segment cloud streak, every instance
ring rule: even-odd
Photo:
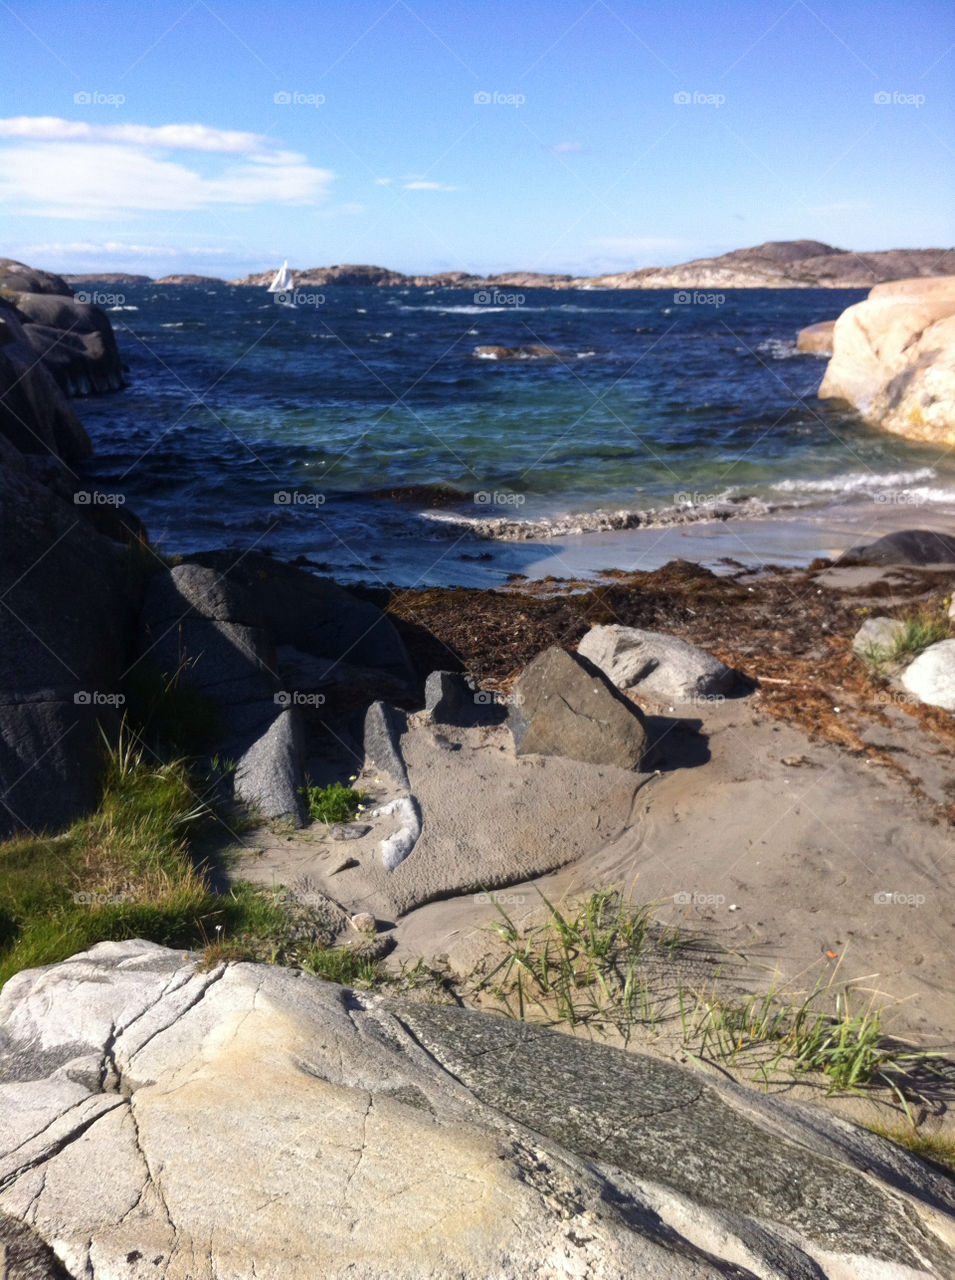
[[[302,206],[323,201],[335,174],[310,164],[304,155],[280,148],[273,140],[257,134],[211,128],[200,123],[153,126],[72,122],[53,117],[14,117],[0,120],[0,167],[0,202],[15,212],[32,216],[76,219],[133,216],[144,211],[188,211],[225,205],[252,206],[267,203]],[[194,153],[206,153],[202,162]]]

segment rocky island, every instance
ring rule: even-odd
[[[767,242],[754,248],[736,250],[714,258],[703,258],[672,267],[654,267],[594,276],[513,271],[481,276],[457,270],[427,275],[409,275],[378,266],[354,265],[291,269],[297,285],[362,285],[379,287],[526,288],[680,289],[685,288],[857,288],[897,279],[955,273],[955,250],[929,249],[855,253],[814,241]],[[254,273],[230,282],[237,285],[262,287],[269,284],[275,271]]]
[[[108,318],[52,275],[3,259],[0,275],[0,971],[0,1255],[14,1278],[291,1277],[658,1277],[751,1280],[948,1277],[955,1273],[951,936],[955,649],[951,618],[955,538],[904,530],[798,569],[712,571],[678,560],[654,572],[484,590],[344,589],[309,566],[221,548],[167,558],[82,472],[91,444],[67,397],[120,387],[124,374]],[[849,311],[835,323],[827,391],[864,398],[855,369],[889,354],[871,401],[940,423],[945,392],[929,376],[949,344],[947,285],[929,280],[884,345]],[[919,332],[912,376],[894,363]],[[798,271],[837,252],[786,259]]]

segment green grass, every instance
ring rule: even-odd
[[[887,1126],[868,1124],[868,1128],[877,1135],[906,1149],[937,1166],[948,1174],[955,1174],[955,1138],[942,1134],[926,1133],[908,1125]]]
[[[313,821],[320,821],[328,824],[350,822],[363,808],[366,797],[365,793],[346,787],[337,782],[323,788],[315,786],[305,786],[300,792],[306,799],[309,815]]]
[[[182,761],[151,765],[127,739],[109,758],[101,801],[96,811],[56,838],[16,838],[0,844],[0,983],[22,968],[56,962],[101,940],[141,937],[173,946],[185,946],[199,939],[219,909],[203,878],[192,865],[187,852],[187,833],[210,816],[197,799]]]
[[[811,1073],[824,1079],[829,1093],[859,1093],[874,1087],[888,1087],[908,1114],[905,1074],[914,1068],[929,1068],[938,1055],[904,1048],[886,1039],[882,1029],[882,1011],[870,1001],[861,1008],[853,1008],[847,991],[834,991],[820,982],[797,1003],[780,998],[774,986],[762,994],[731,1001],[698,995],[692,1012],[681,998],[681,1014],[684,1048],[698,1058],[741,1067],[768,1085],[775,1077]],[[832,1012],[821,1004],[832,1000]]]
[[[369,987],[382,984],[385,980],[380,961],[371,959],[359,950],[345,946],[332,948],[320,947],[312,948],[302,959],[300,967],[328,981],[350,986]]]
[[[501,919],[492,926],[504,945],[506,955],[477,985],[476,992],[488,991],[509,1016],[574,1029],[584,1027],[602,1034],[613,1027],[627,1044],[637,1024],[653,1026],[662,1013],[643,965],[651,951],[669,956],[690,942],[675,930],[662,930],[652,923],[649,907],[633,909],[616,889],[596,892],[576,907],[561,911],[541,895],[547,913],[542,923],[519,928],[498,903],[494,903]]]
[[[924,607],[919,613],[900,618],[901,628],[888,646],[869,644],[861,655],[865,664],[877,673],[889,665],[912,659],[934,643],[951,637],[952,631],[948,618]]]
[[[192,757],[211,749],[222,733],[221,717],[216,707],[204,695],[182,683],[182,669],[167,676],[146,661],[134,665],[125,682],[126,707],[129,724],[135,725],[137,735],[162,757]]]
[[[196,798],[198,788],[183,758],[160,762],[125,728],[118,747],[108,752],[101,800],[96,810],[57,836],[0,841],[0,985],[19,970],[58,962],[101,941],[140,938],[177,948],[206,951],[205,964],[241,959],[294,963],[304,949],[280,895],[243,881],[235,881],[225,895],[212,891],[205,866],[197,866],[191,853],[190,837],[208,829],[216,817],[209,806]]]

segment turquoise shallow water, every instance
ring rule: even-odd
[[[294,308],[279,306],[257,288],[138,285],[102,287],[129,372],[127,391],[82,403],[81,412],[97,451],[90,478],[99,490],[121,493],[170,553],[223,544],[307,556],[343,578],[411,582],[492,582],[546,560],[574,530],[597,522],[594,511],[639,512],[653,525],[721,513],[757,521],[753,554],[760,556],[758,521],[795,520],[816,528],[835,503],[848,518],[881,503],[935,518],[955,504],[955,465],[938,451],[881,433],[814,397],[825,362],[795,353],[795,333],[865,296],[862,291],[744,290],[684,295],[661,291],[530,291],[515,293],[303,287]],[[564,353],[560,360],[495,361],[474,356],[479,344],[549,345]],[[440,509],[369,495],[413,486],[447,486],[460,496]],[[512,542],[478,538],[472,522],[506,517]],[[591,546],[616,559],[625,555],[625,536]],[[766,534],[766,547],[779,545],[779,528]]]

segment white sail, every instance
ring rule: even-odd
[[[291,292],[294,288],[294,282],[290,272],[289,272],[287,260],[285,260],[281,269],[277,272],[268,289],[268,292],[273,293]]]

